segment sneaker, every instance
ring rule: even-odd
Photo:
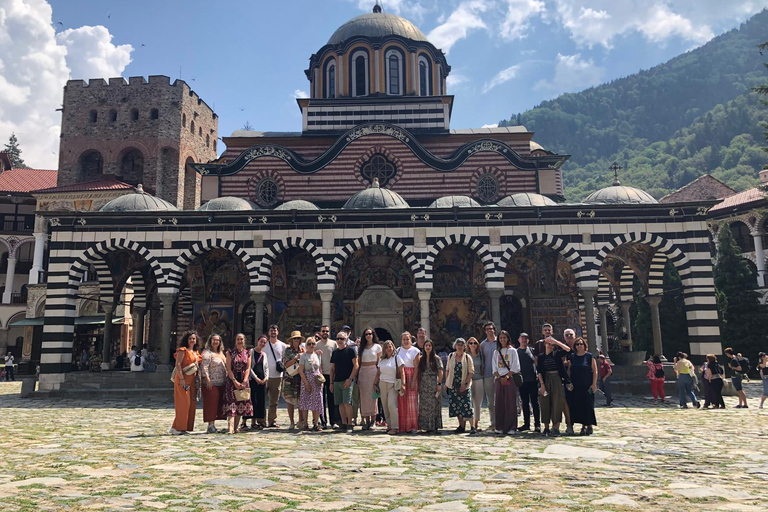
[[[530,426],[528,425],[524,425],[517,428],[518,433],[519,432],[529,431],[530,430]]]
[[[544,437],[545,436],[549,436],[550,434],[550,430],[549,428],[545,428],[543,432]]]
[[[504,433],[500,430],[496,429],[495,428],[494,433],[498,435],[502,435]]]
[[[560,437],[561,434],[560,434],[559,430],[553,429],[552,429],[549,434],[550,437]]]
[[[565,433],[567,435],[574,435],[573,425],[568,425]],[[558,434],[559,436],[559,431]]]
[[[185,434],[185,432],[177,430],[176,429],[172,427],[169,431],[170,435],[181,435]]]
[[[212,434],[217,433],[217,430],[214,425],[209,425],[206,432],[208,434]]]
[[[541,433],[541,429],[540,425],[536,425],[534,429],[534,432],[537,433]]]
[[[510,429],[507,433],[507,435],[517,435],[517,433],[518,433],[516,429]]]
[[[470,431],[470,435],[474,435],[478,432],[477,431],[475,427],[471,427]]]
[[[684,404],[686,405],[678,406],[682,409],[687,409],[689,408],[687,404]]]

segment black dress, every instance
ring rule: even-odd
[[[597,425],[594,407],[594,394],[590,392],[593,381],[593,374],[592,367],[593,355],[588,352],[583,355],[579,356],[574,353],[569,355],[571,373],[570,377],[573,385],[573,390],[569,395],[568,402],[572,424],[580,424],[584,426],[593,425]]]

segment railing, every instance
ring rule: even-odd
[[[7,232],[33,232],[35,226],[27,226],[25,220],[3,220],[3,230]]]
[[[27,301],[27,293],[12,293],[11,295],[11,299],[10,303],[13,304],[25,304]]]

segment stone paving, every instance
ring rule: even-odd
[[[283,430],[231,435],[205,435],[199,408],[197,434],[172,438],[167,432],[174,416],[170,401],[116,400],[19,399],[20,383],[0,383],[0,413],[3,419],[0,442],[4,465],[0,473],[0,499],[7,511],[69,510],[266,511],[298,511],[373,510],[405,512],[632,510],[651,507],[655,510],[697,510],[764,511],[768,473],[768,409],[758,410],[760,382],[744,385],[752,402],[749,410],[678,410],[672,402],[660,406],[644,398],[617,396],[613,407],[598,409],[598,425],[593,436],[549,439],[534,434],[502,437],[485,433],[475,436],[452,434],[456,422],[445,415],[446,430],[440,436],[410,435],[388,436],[382,433],[294,433]],[[730,408],[738,402],[730,396],[725,401]],[[287,421],[285,410],[281,410],[279,420]],[[488,422],[486,410],[481,426]]]

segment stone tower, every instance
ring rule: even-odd
[[[171,84],[168,76],[150,76],[148,81],[141,77],[111,78],[107,84],[103,79],[69,80],[64,89],[63,112],[59,162],[58,186],[62,186],[107,178],[112,178],[135,185],[141,183],[159,197],[185,209],[193,209],[200,205],[201,178],[188,164],[212,161],[217,155],[218,116],[184,81],[176,80]]]

